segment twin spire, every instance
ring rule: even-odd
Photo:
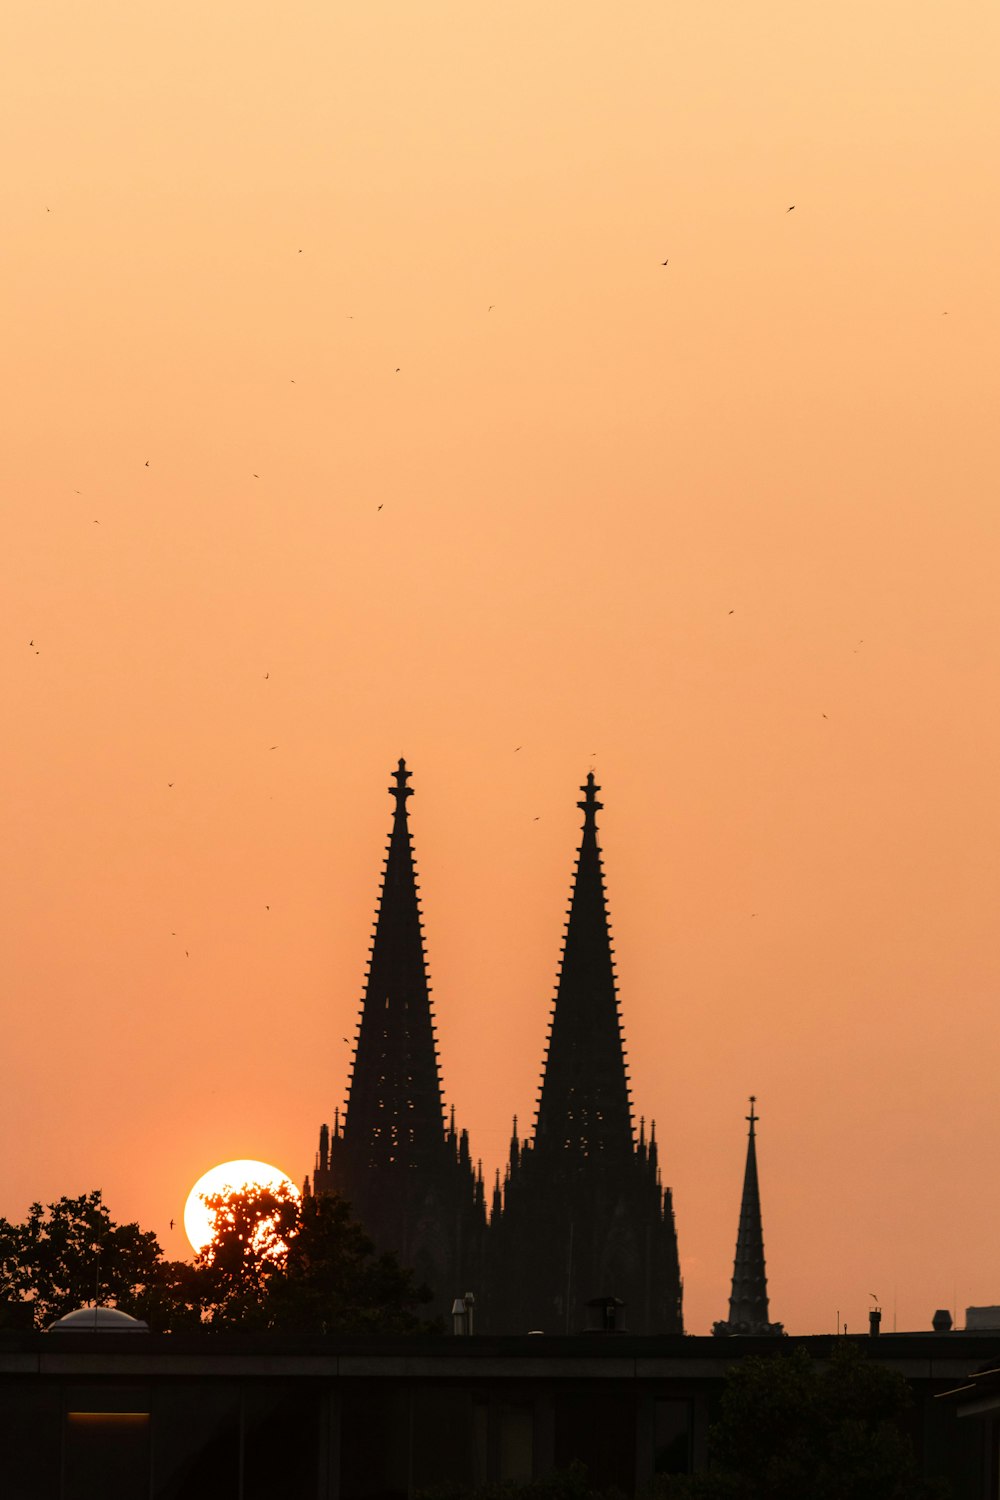
[[[438,1153],[445,1143],[444,1112],[414,860],[406,803],[413,790],[406,785],[411,775],[401,757],[389,791],[395,802],[393,825],[387,851],[345,1119],[345,1134],[364,1150],[372,1164],[413,1165]]]
[[[620,1159],[633,1151],[632,1119],[601,855],[597,838],[596,815],[602,806],[592,772],[581,789],[585,797],[577,804],[584,814],[582,840],[577,861],[550,1029],[550,1036],[536,1122],[534,1150],[584,1158],[601,1152]]]
[[[394,1249],[432,1285],[445,1307],[456,1286],[485,1286],[492,1331],[521,1331],[528,1326],[570,1330],[580,1294],[623,1296],[635,1332],[682,1332],[681,1285],[670,1190],[661,1186],[654,1129],[635,1140],[597,818],[600,788],[590,772],[578,803],[583,819],[533,1134],[521,1142],[515,1121],[506,1180],[493,1186],[489,1245],[484,1245],[487,1201],[481,1172],[472,1169],[467,1132],[446,1126],[414,857],[407,813],[411,774],[401,757],[388,789],[394,805],[345,1113],[321,1131],[313,1188],[347,1197],[381,1248]],[[755,1142],[756,1112],[752,1096],[746,1165],[729,1318],[714,1333],[781,1333],[781,1325],[769,1323]]]

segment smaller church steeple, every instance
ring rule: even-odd
[[[728,1319],[714,1324],[712,1333],[718,1336],[735,1335],[781,1335],[784,1325],[767,1321],[769,1312],[756,1151],[755,1127],[759,1119],[755,1110],[756,1096],[750,1096],[750,1114],[746,1117],[749,1125],[746,1162]]]

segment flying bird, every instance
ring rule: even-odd
[[[173,1230],[175,1222],[172,1217],[169,1222],[169,1226],[170,1230]]]
[[[264,673],[264,680],[268,680],[269,678],[269,672]]]
[[[380,503],[377,507],[377,511],[381,511],[382,508],[384,503]]]
[[[268,748],[273,751],[274,750],[279,747],[276,745],[272,745],[272,746]]]
[[[34,643],[33,639],[29,641],[29,645],[30,647],[34,647]]]
[[[396,367],[395,372],[396,373],[400,373],[400,367]]]
[[[795,206],[795,204],[789,206],[786,212],[790,212],[794,210]]]
[[[668,258],[661,263],[664,267],[668,266],[669,262]]]
[[[149,460],[147,460],[146,459],[144,467],[149,467]]]

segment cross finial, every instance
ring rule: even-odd
[[[602,809],[603,805],[597,798],[596,794],[601,788],[596,784],[594,774],[591,770],[588,774],[585,784],[580,788],[584,793],[584,800],[577,803],[578,807],[585,812],[585,827],[594,827],[596,822],[596,812]]]
[[[396,785],[388,789],[390,794],[396,799],[397,811],[405,810],[405,799],[412,795],[412,790],[406,784],[412,774],[406,768],[405,760],[401,757],[396,771],[392,773]]]
[[[750,1125],[750,1131],[751,1137],[754,1133],[754,1126],[759,1117],[755,1112],[755,1108],[756,1096],[749,1096],[750,1108],[750,1114],[746,1117]]]

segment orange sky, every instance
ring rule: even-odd
[[[446,1095],[491,1174],[518,1114],[532,1111],[579,823],[577,788],[593,762],[606,804],[601,826],[636,1110],[655,1118],[675,1202],[690,1332],[726,1314],[743,1160],[746,1095],[756,1092],[772,1314],[795,1333],[863,1323],[873,1289],[901,1328],[928,1327],[935,1307],[1000,1301],[997,1066],[1000,703],[997,466],[999,14],[993,0],[574,4],[274,0],[18,0],[5,13],[0,100],[4,140],[0,659],[8,716],[0,756],[7,811],[2,867],[5,1086],[0,1095],[0,1214],[99,1185],[116,1218],[136,1218],[182,1255],[181,1207],[194,1178],[227,1157],[263,1157],[301,1178],[344,1086],[398,756],[407,756]]]

